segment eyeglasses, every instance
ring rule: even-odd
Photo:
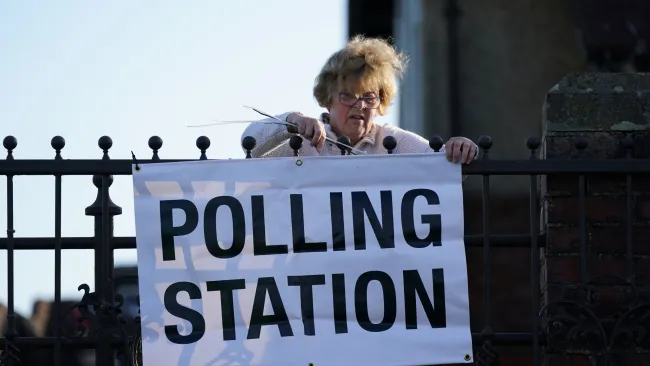
[[[351,107],[356,105],[361,99],[362,103],[362,109],[364,104],[366,108],[375,109],[379,107],[381,102],[381,98],[374,96],[367,96],[357,97],[356,95],[348,93],[339,93],[339,99],[342,105]]]

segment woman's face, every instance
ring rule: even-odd
[[[332,103],[329,108],[330,120],[330,124],[334,132],[339,136],[343,135],[348,137],[354,145],[366,135],[373,125],[373,120],[378,110],[381,101],[377,92],[356,93],[343,87],[339,92],[332,95]]]

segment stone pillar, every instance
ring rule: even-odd
[[[614,365],[649,365],[650,357],[647,353],[649,337],[638,333],[626,334],[639,337],[644,341],[639,345],[625,342],[621,335],[633,330],[634,319],[624,314],[632,310],[632,315],[650,314],[650,309],[641,309],[633,302],[643,298],[634,291],[650,283],[650,183],[647,175],[632,174],[631,195],[627,195],[627,183],[624,164],[621,160],[621,174],[590,174],[585,176],[582,199],[578,175],[549,174],[542,183],[543,226],[548,239],[542,258],[542,305],[550,304],[541,322],[556,335],[545,334],[550,344],[545,356],[548,366],[606,365],[605,358],[609,353]],[[543,158],[551,160],[620,159],[646,159],[650,150],[650,75],[631,74],[570,74],[549,91],[544,107],[543,127],[544,135]],[[631,221],[631,261],[628,261],[628,214]],[[637,330],[648,332],[650,322],[644,319]],[[629,354],[621,356],[611,354],[618,348]],[[570,300],[575,302],[557,305],[558,300]],[[615,322],[622,322],[616,330]]]

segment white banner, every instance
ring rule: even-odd
[[[473,362],[469,315],[467,276],[463,231],[463,206],[460,165],[447,162],[443,154],[423,154],[253,159],[144,164],[133,175],[144,366],[186,365],[313,366],[395,366]]]

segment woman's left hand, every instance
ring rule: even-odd
[[[463,164],[468,164],[474,160],[477,155],[478,147],[474,142],[467,138],[463,137],[453,137],[446,142],[445,147],[446,154],[448,161],[455,163],[459,162]]]

